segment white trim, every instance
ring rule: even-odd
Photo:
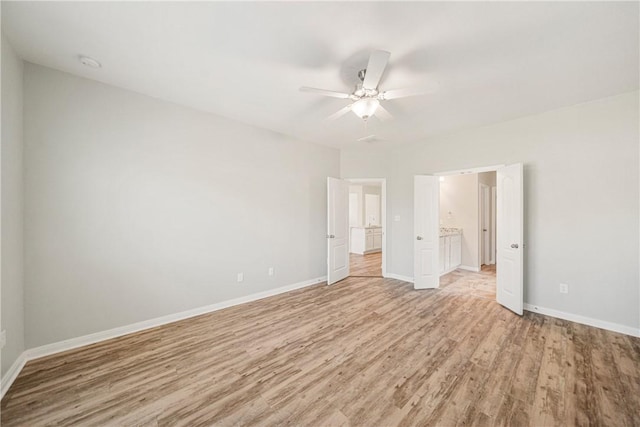
[[[491,197],[490,195],[491,203],[491,214],[490,212],[491,220],[491,232],[490,241],[491,239],[490,248],[490,265],[494,265],[496,262],[496,230],[497,222],[496,218],[497,202],[497,186],[491,186]]]
[[[491,188],[489,185],[482,183],[478,183],[479,187],[478,202],[479,200],[478,213],[478,219],[479,229],[478,227],[479,239],[478,243],[479,248],[478,255],[479,261],[479,265],[489,265],[491,262],[491,235],[493,227],[491,221]],[[486,227],[487,233],[485,236],[484,231],[485,227],[483,223],[483,219],[489,224]]]
[[[8,389],[24,366],[26,362],[46,356],[130,334],[208,313],[292,291],[327,281],[325,276],[318,278],[292,284],[205,306],[136,323],[62,341],[53,343],[30,349],[24,351],[3,377],[1,382],[2,386],[0,400]]]
[[[21,353],[5,374],[1,380],[0,399],[2,399],[9,388],[13,383],[25,365],[28,360],[28,357],[25,350],[25,352]]]
[[[439,274],[439,277],[441,277],[450,273],[454,271],[458,268],[460,268],[460,266],[456,266],[458,267],[452,267],[447,270],[443,271]]]
[[[541,314],[552,317],[570,321],[586,325],[611,331],[637,337],[640,337],[640,328],[635,328],[628,326],[592,318],[569,313],[525,303],[523,308],[528,311]]]
[[[451,171],[445,171],[432,174],[438,176],[462,175],[463,174],[474,174],[486,172],[496,171],[501,168],[506,166],[504,163],[499,165],[495,165],[483,167],[470,168]]]
[[[480,272],[482,268],[478,267],[473,267],[464,265],[460,265],[456,268],[459,269],[475,272]]]
[[[392,273],[388,273],[382,277],[389,278],[404,281],[410,283],[414,283],[414,278],[412,277],[400,275]]]

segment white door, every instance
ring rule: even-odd
[[[348,234],[349,230],[349,185],[347,181],[329,177],[327,182],[328,190],[328,218],[327,222],[328,228],[327,234],[328,246],[328,256],[327,260],[328,266],[327,283],[332,284],[349,276],[349,253],[348,248],[349,238]]]
[[[414,183],[414,289],[438,288],[439,282],[439,178],[432,176],[414,176]]]
[[[497,170],[497,206],[496,210],[497,246],[497,302],[518,314],[523,315],[523,168],[522,164],[514,164]]]
[[[462,247],[461,242],[461,235],[454,235],[449,237],[450,243],[449,253],[450,259],[450,268],[457,268],[461,263],[461,251]]]
[[[439,240],[439,272],[440,274],[444,273],[446,269],[445,266],[445,237],[440,237]]]

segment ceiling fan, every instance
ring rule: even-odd
[[[342,116],[351,111],[365,121],[372,116],[375,115],[382,120],[392,118],[391,114],[384,108],[380,105],[381,101],[389,100],[412,96],[422,95],[433,92],[437,89],[437,83],[428,88],[412,89],[402,89],[385,91],[381,91],[378,86],[389,59],[390,53],[382,50],[376,50],[371,53],[368,63],[367,68],[359,71],[358,76],[359,82],[352,93],[347,93],[301,86],[300,91],[314,93],[321,95],[352,100],[353,102],[335,113],[329,116],[327,120],[334,120]]]

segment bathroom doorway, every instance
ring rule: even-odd
[[[449,176],[473,174],[496,171],[496,234],[495,257],[498,268],[495,273],[496,281],[496,302],[519,315],[523,315],[524,305],[524,177],[522,162],[509,165],[493,166],[441,173],[433,175],[414,175],[414,274],[413,281],[415,289],[428,289],[439,288],[442,264],[440,254],[443,249],[446,257],[447,251],[446,240],[443,247],[441,238],[442,230],[446,234],[457,234],[450,237],[449,248],[460,245],[461,251],[449,252],[449,268],[461,269],[465,261],[461,238],[462,233],[455,230],[447,230],[446,224],[440,224],[440,185]],[[445,218],[454,218],[454,211],[444,208]],[[475,197],[477,203],[479,193],[476,186]],[[446,261],[443,269],[448,273]],[[460,253],[460,259],[455,258]],[[474,239],[473,232],[470,237]]]
[[[496,194],[496,171],[439,176],[440,185],[439,222],[440,226],[439,243],[439,255],[440,288],[453,292],[458,292],[479,297],[495,300],[496,291],[495,238],[496,233],[495,218],[495,207],[492,203],[491,193]]]

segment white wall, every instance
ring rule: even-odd
[[[363,214],[362,223],[364,226],[373,225],[380,225],[381,217],[381,208],[382,204],[381,193],[381,187],[374,185],[363,185],[363,199],[362,203],[365,208]],[[367,200],[367,195],[371,195],[378,196],[378,201],[377,206],[370,206],[371,209],[369,209],[366,202]],[[375,220],[369,225],[371,214],[377,216],[377,221]],[[372,210],[375,212],[368,212]]]
[[[2,351],[1,373],[4,375],[24,349],[24,300],[23,277],[23,98],[23,62],[15,53],[3,34],[2,38],[1,97],[2,104],[1,127],[1,226],[0,231],[2,244],[1,249],[1,287],[0,291],[1,305],[1,328],[6,331],[6,344]]]
[[[25,282],[27,348],[34,347],[324,276],[326,272],[326,177],[339,175],[339,152],[148,97],[27,63],[25,67],[25,143],[26,175],[25,220],[26,270]],[[244,283],[236,283],[236,273],[244,272]],[[267,270],[274,266],[276,275],[268,278]]]
[[[355,226],[357,227],[362,226],[362,222],[364,217],[363,192],[363,185],[349,185],[350,201],[350,226]],[[355,203],[353,206],[352,204],[355,198]],[[350,196],[355,194],[355,197]],[[352,217],[351,213],[355,214]]]
[[[479,206],[478,183],[478,174],[446,176],[440,183],[440,224],[445,227],[459,227],[463,229],[461,259],[462,265],[476,269],[480,268],[479,259]]]
[[[381,208],[382,204],[381,200],[381,186],[377,185],[367,185],[351,184],[349,187],[349,193],[357,195],[357,224],[349,224],[352,226],[365,226],[369,225],[368,222],[366,204],[366,195],[375,195],[379,196],[378,207],[377,211],[378,215],[378,221],[380,221],[381,215]],[[382,225],[380,224],[371,224],[374,225]]]
[[[389,273],[413,276],[413,175],[523,161],[525,173],[525,301],[535,305],[637,328],[640,324],[639,301],[639,124],[638,91],[498,124],[430,138],[422,142],[393,150],[360,151],[346,150],[341,153],[341,171],[344,178],[387,177],[388,236],[387,259]],[[560,282],[570,284],[570,293],[565,295],[557,291]],[[394,215],[400,215],[400,221],[394,221]]]
[[[486,185],[490,187],[492,187],[496,186],[496,174],[495,170],[490,172],[485,172],[477,174],[478,176],[478,182]]]

